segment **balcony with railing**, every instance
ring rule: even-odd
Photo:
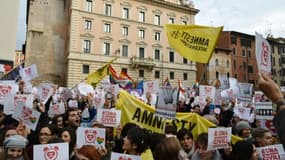
[[[150,69],[153,69],[154,66],[155,68],[155,64],[153,59],[151,58],[144,58],[136,57],[132,57],[131,59],[131,63],[132,67],[136,68],[141,67],[146,67]]]

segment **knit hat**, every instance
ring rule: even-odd
[[[241,121],[236,124],[236,128],[237,132],[239,132],[245,129],[251,129],[251,128],[250,124],[246,121]]]
[[[20,135],[14,135],[12,136],[11,136],[5,139],[3,143],[5,149],[6,148],[25,148],[28,143],[28,140],[24,137]]]

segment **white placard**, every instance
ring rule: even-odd
[[[76,130],[77,140],[77,148],[79,148],[83,145],[92,145],[96,147],[105,147],[105,128],[90,128],[78,127],[77,132]]]
[[[115,99],[118,95],[120,89],[119,84],[110,84],[109,86],[105,86],[103,91],[101,92],[104,93],[108,93],[109,92],[113,94]]]
[[[268,75],[271,75],[271,53],[272,55],[271,47],[268,41],[260,34],[256,32],[255,31],[255,35],[256,55],[257,66],[258,68],[258,73],[264,73]]]
[[[68,103],[68,107],[71,108],[78,108],[78,101],[74,100],[69,100]]]
[[[10,95],[12,94],[16,94],[18,91],[18,85],[13,81],[1,81],[0,84],[0,104],[4,104],[4,99]]]
[[[92,86],[86,83],[82,82],[78,84],[77,87],[78,90],[81,95],[86,96],[89,94],[87,93],[92,93],[93,95],[94,91],[94,90]]]
[[[275,144],[277,145],[273,145],[262,147],[258,147],[256,148],[258,153],[259,158],[262,160],[283,160],[280,155],[284,155],[284,150],[282,144]]]
[[[32,130],[35,130],[37,126],[41,113],[31,108],[24,106],[19,105],[15,111],[12,115],[12,119],[13,118],[19,121],[22,121],[23,124]]]
[[[199,85],[199,96],[204,97],[210,97],[213,101],[215,98],[215,96],[216,88],[213,86]]]
[[[34,96],[31,94],[13,94],[9,95],[9,96],[5,98],[4,107],[4,113],[7,115],[13,114],[15,110],[16,110],[18,106],[22,106],[26,105],[24,106],[31,108],[33,107],[33,100]]]
[[[233,128],[230,127],[226,128],[209,128],[208,131],[208,143],[207,150],[214,150],[218,149],[229,148],[230,146],[231,135],[232,129]]]
[[[250,114],[251,110],[252,109],[243,107],[240,105],[237,106],[235,106],[234,109],[234,113],[236,113],[241,119],[246,120],[250,120],[251,116],[250,117],[251,113]]]
[[[65,112],[65,107],[63,102],[58,102],[60,103],[51,104],[48,112],[49,117],[54,117],[56,115],[64,114]]]
[[[33,159],[38,160],[69,160],[69,147],[68,143],[49,143],[51,144],[35,145],[33,147]]]
[[[235,98],[238,96],[239,92],[239,88],[237,87],[233,87],[222,91],[221,94],[222,98],[226,99],[230,99]]]
[[[272,120],[274,116],[273,115],[273,111],[272,102],[257,102],[255,103],[256,115],[256,119],[259,119]]]
[[[121,110],[111,109],[98,109],[97,116],[97,121],[100,123],[104,124],[104,126],[113,127],[118,127],[120,125],[121,115]]]
[[[25,68],[20,70],[20,72],[19,72],[22,79],[22,80],[27,81],[29,81],[37,77],[38,77],[38,75],[37,68],[35,64],[33,64]]]
[[[164,117],[172,119],[175,118],[176,112],[177,102],[178,98],[177,93],[178,95],[178,90],[174,88],[170,88],[164,87],[166,88],[161,88],[159,89],[158,98],[158,102],[157,106],[156,113],[158,116]]]
[[[111,160],[141,160],[141,157],[136,155],[125,154],[113,152],[111,152]]]
[[[158,93],[159,87],[159,82],[155,80],[156,81],[147,81],[143,83],[144,94],[148,93],[147,92],[153,93],[157,94],[155,93]]]
[[[53,88],[53,84],[47,83],[43,83],[39,85],[38,88],[38,92],[40,100],[45,104],[52,94],[54,90]]]

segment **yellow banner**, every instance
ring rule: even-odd
[[[176,113],[176,119],[172,120],[166,119],[162,117],[155,115],[155,109],[134,97],[127,92],[123,90],[120,91],[118,100],[116,102],[116,108],[121,110],[121,125],[123,126],[127,123],[131,122],[136,124],[142,127],[154,131],[152,132],[163,133],[166,122],[169,124],[175,125],[177,129],[186,128],[192,131],[195,140],[200,133],[208,132],[208,127],[215,127],[215,125],[199,115],[194,113]],[[242,139],[233,135],[232,141],[234,142]]]
[[[118,57],[117,57],[113,59],[109,62],[95,71],[95,72],[89,74],[86,79],[86,83],[87,83],[95,87],[97,84],[99,82],[105,77],[109,74],[109,65],[113,63],[114,61],[118,59]]]
[[[189,60],[201,63],[208,63],[214,50],[216,46],[217,41],[223,28],[224,27],[213,27],[194,25],[180,25],[166,24],[165,28],[170,46],[174,48],[179,54]]]

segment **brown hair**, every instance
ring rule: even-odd
[[[99,160],[101,157],[100,153],[98,151],[94,146],[90,145],[83,145],[82,147],[77,150],[77,154],[78,153],[90,159],[91,160]]]
[[[180,144],[177,138],[173,137],[168,137],[170,138],[166,138],[159,144],[158,144],[155,150],[155,159],[160,160],[166,160],[164,159],[173,160],[178,160],[179,154],[179,150],[181,149]]]

